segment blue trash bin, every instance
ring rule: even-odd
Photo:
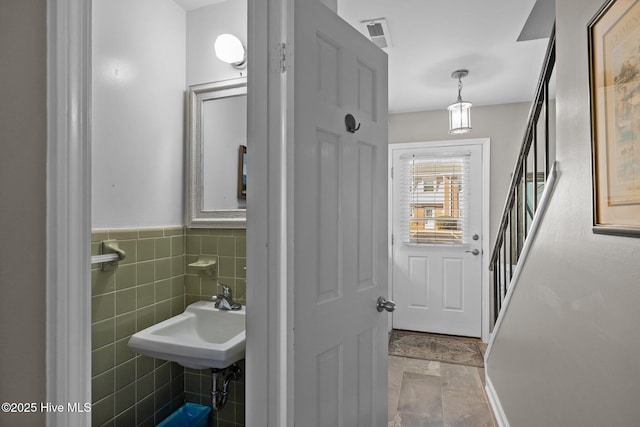
[[[192,403],[186,403],[160,423],[156,427],[207,427],[208,416],[211,411],[210,407]]]

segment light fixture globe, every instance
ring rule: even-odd
[[[449,134],[461,134],[471,132],[470,115],[471,103],[460,100],[448,106],[449,116]]]
[[[451,77],[458,80],[458,96],[456,102],[448,106],[449,118],[449,134],[461,134],[471,132],[470,111],[472,104],[463,100],[461,96],[462,84],[461,79],[469,74],[469,70],[462,69],[454,71],[451,75]]]
[[[246,51],[244,46],[240,40],[236,36],[229,34],[221,34],[215,41],[214,47],[217,58],[224,62],[229,64],[238,69],[244,69],[246,66]]]

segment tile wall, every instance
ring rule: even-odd
[[[177,364],[136,355],[128,349],[127,342],[133,333],[182,312],[187,304],[200,300],[209,300],[212,295],[220,292],[217,282],[229,285],[233,291],[234,299],[245,305],[246,230],[185,229],[181,227],[151,229],[95,230],[92,234],[92,255],[100,254],[100,241],[115,239],[128,256],[115,271],[102,271],[99,264],[92,265],[92,390],[93,402],[92,417],[94,426],[154,426],[186,401],[210,405],[210,390],[211,378],[209,370],[201,371],[183,368]],[[212,427],[244,426],[244,378],[231,385],[229,400],[225,408],[213,418]],[[214,255],[218,257],[218,281],[199,277],[187,264],[197,261],[198,255]]]
[[[246,272],[246,231],[242,229],[233,230],[229,229],[186,229],[186,269],[185,286],[186,304],[201,300],[210,300],[212,295],[221,293],[222,289],[216,285],[220,283],[230,286],[233,292],[233,298],[244,305],[246,301],[246,288],[245,284]],[[218,257],[218,281],[200,277],[188,264],[197,261],[199,255],[213,255]]]
[[[127,343],[132,334],[149,326],[184,311],[185,236],[183,227],[171,228],[130,230],[97,230],[92,233],[92,254],[100,254],[100,241],[115,239],[127,255],[115,271],[101,271],[100,264],[92,265],[92,399],[94,403],[92,411],[93,426],[154,426],[184,403],[184,370],[180,365],[137,355],[129,350]]]
[[[246,288],[245,284],[246,270],[246,230],[202,229],[186,229],[186,259],[187,265],[198,260],[198,255],[213,255],[218,257],[218,277],[217,282],[231,286],[234,300],[244,305],[246,301]],[[245,384],[244,377],[237,381],[232,381],[229,390],[229,398],[224,408],[213,417],[212,427],[237,427],[245,425]],[[187,401],[210,406],[211,374],[209,370],[197,370],[185,368],[185,397]],[[217,285],[215,280],[202,278],[192,269],[187,266],[185,280],[185,296],[187,305],[198,300],[210,300],[212,295],[221,293],[221,289]],[[244,360],[240,365],[244,373]]]

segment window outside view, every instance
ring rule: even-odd
[[[464,234],[467,212],[467,199],[466,182],[468,174],[468,158],[414,158],[408,163],[409,219],[409,243],[464,244]]]

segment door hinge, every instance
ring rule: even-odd
[[[394,245],[394,236],[392,233],[391,238],[391,245]]]
[[[283,73],[286,71],[286,44],[281,42],[280,47],[280,72]]]
[[[286,43],[279,43],[273,46],[271,54],[271,71],[275,73],[284,73],[286,70]]]
[[[392,166],[391,171],[391,179],[395,178],[394,177],[394,169]]]

